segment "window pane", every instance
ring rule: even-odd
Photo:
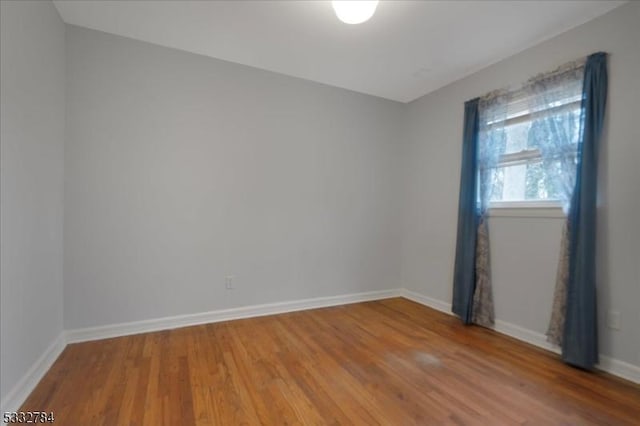
[[[554,198],[549,196],[549,192],[547,186],[548,182],[545,178],[544,169],[541,162],[535,162],[537,163],[528,164],[527,168],[524,191],[525,195],[525,199],[529,200],[544,199]]]
[[[507,140],[506,147],[504,154],[509,154],[522,151],[522,150],[527,149],[528,133],[531,126],[531,121],[525,121],[517,124],[509,125],[505,127],[506,137]]]
[[[502,200],[507,201],[525,200],[525,182],[527,174],[527,165],[525,164],[506,167],[504,167],[504,180]]]
[[[558,200],[565,205],[570,198],[575,184],[576,158],[581,122],[581,90],[582,80],[578,72],[571,71],[547,78],[519,92],[513,92],[505,111],[505,103],[487,104],[488,112],[484,112],[484,128],[480,141],[486,144],[480,146],[478,161],[480,196],[495,201],[517,201]]]
[[[491,201],[502,201],[558,200],[573,189],[564,187],[573,183],[573,177],[565,175],[576,166],[576,151],[579,134],[580,118],[580,109],[565,110],[550,111],[548,115],[537,115],[534,120],[516,122],[503,127],[507,139],[502,155],[509,156],[493,172]],[[524,152],[530,153],[520,160],[514,159],[513,154]],[[537,152],[540,154],[531,156],[530,152]]]
[[[539,160],[527,163],[500,167],[496,169],[493,184],[492,201],[518,201],[541,200],[556,200],[561,198],[562,186],[572,181],[562,174],[568,168],[562,163],[569,162],[575,166],[577,157],[573,156],[546,162]]]

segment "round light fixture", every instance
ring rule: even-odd
[[[371,18],[375,12],[376,8],[378,4],[378,0],[357,0],[353,1],[339,0],[333,0],[332,3],[333,8],[338,18],[343,22],[349,24],[359,24],[364,22]]]

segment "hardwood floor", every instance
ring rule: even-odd
[[[420,424],[525,424],[607,425],[640,424],[640,387],[603,373],[589,373],[563,365],[555,355],[479,327],[465,327],[455,318],[400,298],[206,325],[69,345],[23,406],[22,410],[54,411],[57,425],[121,425],[350,424],[378,424],[397,425]]]

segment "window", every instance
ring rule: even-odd
[[[518,91],[505,94],[500,101],[485,106],[485,113],[481,113],[480,124],[479,185],[486,185],[490,206],[510,206],[547,205],[566,201],[573,189],[581,122],[582,80],[581,72],[569,72],[559,73],[540,79]]]

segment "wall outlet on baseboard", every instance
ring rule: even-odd
[[[614,311],[610,311],[608,312],[607,321],[607,326],[611,329],[616,330],[620,330],[621,327],[620,312]]]
[[[225,277],[225,287],[227,290],[231,290],[235,288],[234,278],[235,277],[231,275]]]

